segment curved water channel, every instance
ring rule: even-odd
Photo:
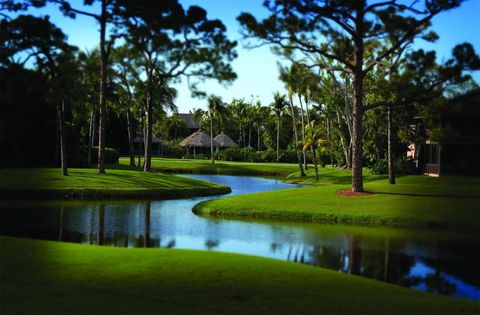
[[[303,263],[367,277],[426,291],[458,297],[480,300],[480,257],[478,253],[480,242],[479,233],[464,234],[425,230],[412,230],[310,223],[258,220],[236,220],[200,217],[193,214],[190,209],[200,201],[220,196],[160,201],[2,201],[0,227],[0,234],[6,235],[91,244],[130,247],[159,247],[210,250],[248,254]],[[213,175],[187,175],[191,177],[229,185],[234,195],[297,187],[277,180],[252,177]]]

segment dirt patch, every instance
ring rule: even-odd
[[[366,190],[363,192],[354,192],[350,189],[344,189],[340,190],[337,190],[336,193],[337,195],[349,197],[350,196],[366,196],[374,194],[374,193],[375,192]]]

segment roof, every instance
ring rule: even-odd
[[[228,135],[226,135],[223,131],[215,137],[214,140],[218,143],[219,147],[223,147],[221,148],[228,147],[238,147],[238,143],[237,145]]]
[[[183,119],[188,129],[200,129],[200,117],[196,117],[195,121],[194,118],[193,120],[194,115],[190,113],[179,113],[180,118]]]
[[[201,130],[198,130],[186,138],[182,141],[181,141],[179,145],[185,147],[210,147],[211,145],[211,137]],[[214,146],[218,146],[218,143],[214,140],[213,142]]]
[[[133,140],[134,143],[144,143],[144,135],[141,133],[136,133],[136,134]],[[162,143],[165,141],[163,141],[159,138],[154,135],[152,135],[152,143]]]

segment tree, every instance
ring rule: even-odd
[[[2,51],[0,58],[1,63],[6,65],[14,63],[22,66],[26,65],[30,58],[35,58],[36,66],[45,73],[47,78],[50,91],[50,102],[55,104],[57,111],[57,117],[60,146],[61,167],[63,176],[68,176],[66,143],[65,134],[65,107],[64,103],[66,77],[61,66],[60,68],[58,57],[71,53],[75,48],[66,43],[66,37],[61,30],[51,23],[48,17],[42,18],[24,15],[20,15],[13,20],[3,19],[0,23],[0,40]]]
[[[127,128],[129,147],[130,166],[135,166],[134,145],[134,122],[133,113],[137,111],[134,105],[137,105],[138,101],[135,97],[135,87],[139,85],[141,80],[140,75],[141,75],[140,71],[135,62],[134,52],[130,51],[127,46],[117,47],[113,52],[113,64],[115,71],[117,101],[121,111],[125,112],[127,119]]]
[[[398,57],[384,61],[382,70],[376,83],[378,94],[375,101],[365,107],[369,110],[384,107],[387,112],[387,160],[389,179],[389,184],[395,184],[394,159],[394,152],[393,145],[395,136],[394,119],[400,107],[404,110],[409,107],[414,106],[426,107],[432,104],[434,99],[441,98],[447,89],[463,84],[472,78],[466,73],[480,69],[480,59],[470,43],[463,43],[454,47],[451,58],[447,59],[443,64],[436,64],[436,55],[434,51],[426,52],[422,49],[410,52],[402,59]]]
[[[318,178],[319,180],[318,164],[316,156],[316,149],[323,147],[329,147],[329,142],[323,138],[322,132],[321,128],[317,125],[315,121],[312,120],[306,127],[306,136],[305,140],[302,144],[305,150],[310,149],[312,150],[315,173],[315,177],[318,182]]]
[[[287,105],[286,97],[285,95],[281,95],[279,94],[281,93],[278,92],[274,93],[274,101],[271,105],[272,112],[273,112],[276,118],[277,127],[276,142],[276,158],[277,162],[279,162],[279,158],[280,136],[280,127],[281,117],[284,110]]]
[[[297,52],[306,56],[305,61],[312,67],[323,67],[320,56],[335,62],[335,70],[349,73],[353,76],[352,133],[352,191],[357,192],[363,191],[362,161],[362,129],[364,106],[364,77],[381,62],[413,38],[424,33],[432,18],[442,12],[459,6],[464,0],[453,0],[447,1],[439,0],[411,1],[411,5],[395,0],[378,2],[341,0],[330,1],[290,0],[266,0],[265,5],[273,14],[259,23],[251,14],[243,13],[237,18],[244,28],[246,37],[255,37],[268,44],[274,44],[288,54]],[[389,34],[396,40],[384,49],[376,51],[372,50],[372,45],[376,45],[377,40]],[[320,36],[326,39],[324,43],[319,42]]]
[[[141,55],[142,66],[146,84],[145,97],[146,114],[145,171],[151,171],[151,161],[152,129],[154,121],[152,116],[153,108],[153,102],[152,93],[160,86],[164,85],[171,80],[179,80],[183,77],[187,77],[193,95],[203,95],[197,88],[198,81],[192,80],[216,79],[221,82],[229,82],[237,78],[229,63],[236,55],[234,49],[236,42],[229,41],[225,35],[226,29],[220,20],[209,20],[205,10],[197,6],[192,6],[185,10],[177,0],[163,1],[155,1],[144,0],[140,1],[124,1],[120,16],[125,17],[121,24],[126,27],[117,36],[124,36],[128,44]]]
[[[216,96],[210,96],[208,100],[208,108],[207,112],[209,117],[210,125],[210,131],[211,143],[210,147],[211,151],[211,161],[214,165],[215,157],[213,138],[214,133],[213,132],[213,121],[216,120],[220,121],[222,120],[222,116],[225,115],[226,109],[226,108],[220,97]]]
[[[293,128],[295,140],[295,146],[297,153],[297,157],[299,165],[300,173],[302,177],[306,175],[302,166],[302,154],[303,156],[303,161],[306,168],[307,164],[305,149],[299,147],[299,139],[297,131],[297,127],[295,107],[293,103],[293,95],[295,88],[295,74],[292,68],[288,70],[280,66],[280,78],[285,84],[287,89],[289,101],[289,105],[293,122]],[[303,112],[302,115],[302,141],[304,141],[304,135]]]

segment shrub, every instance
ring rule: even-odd
[[[112,148],[107,148],[106,146],[105,151],[105,164],[118,164],[119,160],[119,155],[118,151]],[[98,163],[98,146],[96,146],[92,148],[92,163]]]
[[[388,165],[386,160],[382,159],[375,161],[371,167],[372,174],[379,175],[387,174],[388,172]]]
[[[396,174],[408,175],[417,174],[419,173],[414,163],[413,159],[407,159],[406,157],[402,157],[394,160],[394,170]],[[381,175],[388,174],[388,162],[384,159],[380,159],[373,164],[371,168],[373,174],[377,175]]]
[[[394,164],[395,172],[399,174],[408,175],[410,175],[419,174],[419,170],[417,168],[413,159],[409,159],[405,157],[402,157],[395,160]]]
[[[186,149],[177,145],[162,145],[161,149],[162,155],[162,156],[172,158],[181,158],[185,156],[186,154]]]

